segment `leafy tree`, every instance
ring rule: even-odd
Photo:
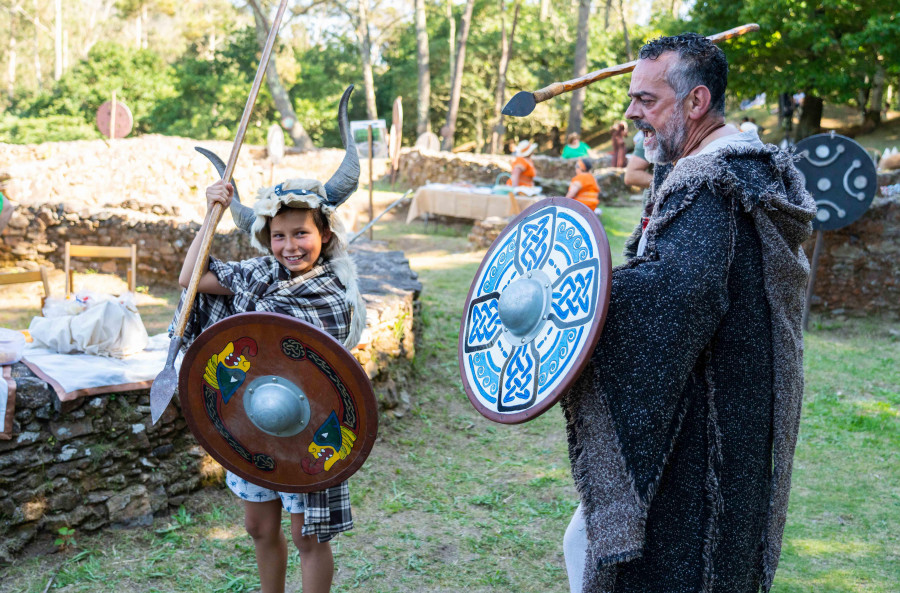
[[[153,110],[159,100],[174,95],[171,69],[153,51],[129,49],[113,43],[105,42],[94,46],[86,58],[75,65],[60,79],[51,91],[40,94],[35,99],[16,106],[14,112],[23,117],[42,117],[60,115],[80,117],[87,124],[93,124],[98,106],[110,99],[114,89],[119,99],[128,105],[134,117],[134,128],[136,132],[148,132],[154,127]]]
[[[201,139],[208,138],[226,140],[234,138],[258,65],[256,30],[251,26],[233,33],[227,42],[216,52],[213,60],[200,57],[194,47],[173,65],[174,92],[160,101],[153,111],[154,131],[168,134]],[[247,143],[265,143],[266,126],[263,122],[278,121],[278,116],[267,88],[263,86],[260,90],[247,133]]]
[[[870,121],[877,122],[880,105],[869,107],[868,101],[877,82],[883,86],[886,77],[900,75],[900,16],[895,3],[886,3],[875,0],[817,0],[813,2],[797,2],[793,0],[737,0],[727,3],[699,0],[691,12],[693,30],[707,34],[733,27],[735,23],[758,22],[762,31],[730,42],[726,48],[732,71],[728,83],[732,91],[747,96],[766,91],[773,95],[783,92],[803,91],[806,95],[804,112],[814,115],[808,122],[802,120],[798,138],[818,131],[821,115],[821,101],[826,100],[844,104],[855,102],[863,113],[868,113]]]

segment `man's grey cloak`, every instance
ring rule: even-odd
[[[672,593],[703,592],[752,593],[770,588],[780,553],[803,388],[801,314],[809,266],[800,244],[809,236],[816,207],[789,155],[755,141],[687,158],[674,167],[657,167],[653,193],[654,210],[646,230],[646,251],[613,271],[611,300],[603,334],[586,371],[564,400],[573,474],[582,501],[588,544],[584,592]]]

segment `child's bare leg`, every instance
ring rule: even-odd
[[[303,513],[291,514],[292,523],[291,528],[292,538],[300,553],[302,580],[302,593],[328,593],[331,587],[334,570],[334,562],[330,542],[319,543],[316,535],[302,536],[304,517]]]
[[[285,588],[285,582],[287,559],[287,545],[281,525],[282,503],[277,499],[272,501],[262,502],[256,502],[244,501],[245,517],[245,528],[253,540],[260,580],[262,593],[283,593]]]

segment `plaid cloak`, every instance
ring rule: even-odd
[[[233,292],[233,296],[199,293],[184,331],[184,346],[185,350],[201,332],[213,324],[234,314],[255,311],[286,314],[319,327],[343,343],[349,334],[352,315],[352,305],[347,299],[345,287],[337,277],[331,262],[321,260],[307,273],[292,279],[288,270],[272,256],[268,255],[239,262],[226,262],[210,257],[209,268],[216,276],[220,284]],[[316,534],[319,542],[329,541],[337,534],[353,528],[348,485],[344,482],[338,485],[319,492],[300,494],[305,500],[303,535]],[[177,321],[183,304],[179,302],[175,316]],[[169,330],[171,335],[175,321]]]

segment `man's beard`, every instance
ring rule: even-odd
[[[636,125],[639,129],[653,133],[654,148],[646,148],[646,134],[645,137],[645,160],[654,164],[667,164],[675,161],[682,156],[682,152],[686,143],[687,135],[686,125],[687,119],[682,109],[675,109],[672,116],[660,130],[656,130],[651,126],[642,120],[635,121]]]

